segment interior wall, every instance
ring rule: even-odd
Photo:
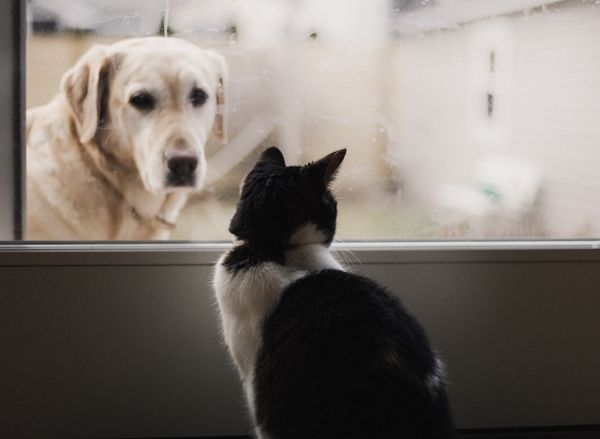
[[[18,253],[0,252],[0,354],[2,358],[0,385],[5,403],[0,418],[1,434],[6,437],[173,437],[248,434],[249,425],[237,376],[221,340],[210,278],[216,253],[199,262],[196,252],[159,252],[147,260],[132,254],[91,255],[80,251],[65,253],[28,251]],[[447,363],[450,396],[458,428],[502,428],[600,424],[600,381],[597,372],[600,368],[600,320],[596,317],[600,304],[600,258],[592,252],[569,252],[542,258],[539,253],[523,251],[520,257],[500,252],[451,253],[445,252],[418,252],[365,255],[359,251],[354,255],[364,263],[350,268],[373,277],[391,289],[424,324],[435,348]]]

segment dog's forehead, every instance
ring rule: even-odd
[[[146,81],[159,82],[163,80],[183,82],[199,82],[203,85],[210,85],[217,80],[216,65],[214,61],[206,51],[194,45],[183,40],[172,38],[144,38],[140,39],[127,40],[122,44],[114,44],[113,49],[114,54],[118,59],[118,68],[119,74],[127,82],[142,82]]]

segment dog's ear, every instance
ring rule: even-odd
[[[212,129],[212,136],[222,144],[227,143],[228,139],[227,130],[226,107],[226,101],[228,77],[228,70],[225,59],[219,54],[212,51],[208,51],[208,55],[212,58],[214,67],[217,73],[216,98],[216,105],[217,105],[215,117]]]
[[[95,45],[86,52],[75,65],[63,75],[61,88],[70,106],[75,119],[80,142],[85,143],[89,142],[94,138],[101,116],[104,95],[108,92],[108,72],[110,64],[106,46],[100,45]]]

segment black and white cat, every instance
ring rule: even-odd
[[[281,151],[272,146],[265,151],[244,181],[239,202],[229,230],[240,240],[217,262],[214,281],[225,341],[240,374],[258,437],[262,439],[325,439],[446,438],[452,435],[452,422],[445,389],[443,366],[431,349],[424,330],[390,293],[369,279],[346,272],[328,250],[336,229],[337,206],[329,187],[345,155],[344,149],[304,166],[286,166]]]

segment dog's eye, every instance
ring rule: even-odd
[[[130,97],[129,103],[134,107],[139,110],[148,111],[153,109],[155,104],[155,100],[151,94],[147,92],[139,92]]]
[[[208,94],[203,90],[199,88],[194,88],[190,93],[189,99],[193,106],[196,107],[202,106],[207,100],[208,98]]]

